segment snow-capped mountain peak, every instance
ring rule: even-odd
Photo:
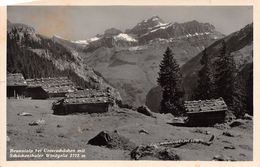
[[[153,16],[153,17],[144,20],[139,23],[134,27],[132,29],[126,30],[126,33],[130,33],[138,35],[147,33],[147,32],[155,27],[162,26],[170,23],[165,23],[161,18],[157,16]]]

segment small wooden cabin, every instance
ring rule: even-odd
[[[63,115],[75,113],[102,113],[110,111],[110,110],[113,105],[113,104],[108,97],[100,97],[98,98],[65,98],[60,100],[53,104],[53,108],[54,114],[59,115]]]
[[[7,73],[7,97],[9,98],[14,97],[12,98],[17,98],[24,97],[25,95],[27,84],[27,83],[22,74],[20,73],[12,73],[14,74],[9,73],[8,75]]]
[[[61,115],[75,113],[102,113],[110,111],[111,107],[115,104],[114,99],[111,97],[109,92],[105,90],[86,89],[84,90],[79,90],[75,92],[68,93],[65,98],[53,103],[53,106],[54,114]]]
[[[211,126],[217,123],[223,123],[225,120],[226,110],[227,112],[228,108],[223,98],[218,98],[220,99],[203,100],[193,101],[185,101],[185,109],[188,117],[187,122],[186,122],[188,126]]]
[[[32,97],[32,99],[43,99],[57,97],[65,97],[66,92],[67,93],[76,91],[76,87],[73,82],[66,77],[57,77],[55,78],[42,78],[28,79],[26,80],[28,84],[27,93],[28,91],[28,96]]]

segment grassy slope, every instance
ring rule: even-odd
[[[130,159],[129,151],[108,149],[109,148],[87,145],[87,141],[103,130],[116,130],[122,135],[129,139],[138,145],[177,139],[196,138],[209,139],[210,135],[195,133],[194,130],[199,129],[207,130],[216,136],[212,145],[208,146],[197,144],[188,144],[175,149],[177,154],[179,154],[182,160],[210,160],[216,155],[221,154],[231,156],[237,160],[252,160],[253,154],[252,150],[253,134],[252,123],[250,120],[243,129],[238,127],[229,129],[230,132],[236,135],[236,137],[228,137],[222,135],[223,131],[215,128],[199,128],[177,127],[165,123],[170,122],[173,118],[169,115],[163,115],[155,114],[157,118],[148,117],[131,110],[121,109],[114,110],[113,112],[101,114],[84,114],[78,115],[56,116],[52,114],[51,106],[52,100],[7,100],[7,134],[11,141],[7,143],[7,148],[20,149],[46,148],[53,149],[63,148],[78,149],[86,149],[86,159],[91,160],[95,159],[98,160],[126,160]],[[38,126],[30,126],[27,124],[40,118],[44,119],[47,124]],[[32,116],[17,116],[21,112],[27,112],[32,113]],[[223,146],[233,145],[237,148],[233,150],[226,150]],[[141,128],[149,132],[149,134],[138,133]],[[60,129],[56,125],[61,125]]]

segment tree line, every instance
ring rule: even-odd
[[[93,82],[89,81],[86,81],[82,78],[78,76],[75,72],[70,69],[61,70],[56,67],[51,60],[49,60],[43,56],[37,54],[30,50],[30,49],[34,48],[46,50],[45,46],[49,45],[48,46],[50,52],[54,59],[59,58],[63,59],[69,58],[69,60],[74,61],[72,57],[73,57],[66,49],[61,46],[56,46],[51,40],[46,40],[41,37],[41,42],[37,42],[30,39],[29,35],[25,35],[22,39],[14,28],[12,32],[7,34],[7,72],[12,73],[22,73],[25,78],[34,78],[51,77],[55,77],[66,76],[74,82],[77,86],[84,88],[96,88],[97,85]]]

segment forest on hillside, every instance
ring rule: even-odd
[[[25,78],[32,78],[51,77],[66,76],[79,86],[84,88],[93,87],[95,86],[90,82],[92,81],[87,82],[82,78],[78,76],[75,72],[70,69],[60,70],[54,65],[52,61],[33,52],[29,49],[42,49],[47,50],[51,53],[52,58],[57,59],[63,59],[67,61],[75,61],[74,57],[71,54],[68,50],[59,44],[54,42],[49,39],[39,37],[41,42],[30,39],[30,36],[25,34],[23,38],[20,37],[18,32],[14,29],[9,33],[7,35],[7,73],[22,73]]]

